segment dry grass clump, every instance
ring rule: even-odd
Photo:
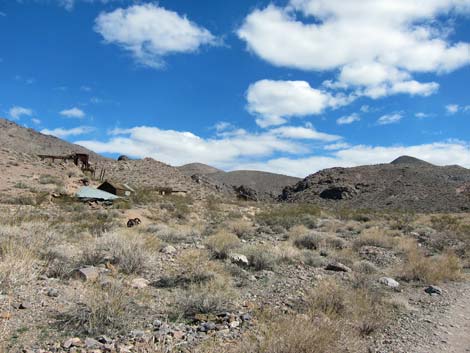
[[[170,244],[188,243],[194,241],[194,239],[200,237],[200,232],[193,227],[186,226],[182,225],[168,226],[165,224],[151,224],[143,229],[142,232],[154,235],[164,242]]]
[[[210,280],[202,283],[191,284],[188,289],[180,293],[176,301],[176,315],[182,314],[185,318],[194,318],[195,315],[200,314],[218,314],[222,312],[231,311],[234,307],[235,303],[238,298],[238,294],[233,287],[230,279],[218,276]]]
[[[371,227],[373,228],[364,229],[361,234],[358,238],[354,240],[353,248],[357,250],[364,246],[372,246],[384,248],[393,248],[397,243],[396,239],[387,234],[386,230],[382,229],[378,227]]]
[[[77,264],[79,266],[96,266],[100,264],[110,263],[117,266],[120,271],[126,274],[138,274],[143,272],[148,266],[151,256],[157,250],[151,248],[145,239],[123,231],[123,232],[108,233],[83,249]]]
[[[314,205],[308,204],[282,204],[277,207],[261,212],[256,215],[256,220],[258,224],[273,227],[281,227],[288,230],[297,225],[303,225],[310,229],[315,228],[317,223],[317,218],[320,216],[321,212],[320,208]]]
[[[92,285],[85,288],[78,304],[59,317],[59,321],[67,327],[79,332],[93,335],[106,334],[116,334],[128,328],[129,324],[129,320],[132,316],[131,311],[132,298],[128,289],[119,282],[115,281],[110,281],[106,286]]]
[[[393,310],[393,308],[386,299],[385,295],[369,287],[367,281],[360,282],[357,286],[347,287],[332,280],[328,279],[321,282],[311,293],[307,301],[307,309],[311,314],[320,312],[334,321],[344,321],[356,329],[356,333],[360,336],[366,336],[371,334],[386,324]]]
[[[238,238],[243,239],[248,239],[252,237],[254,232],[253,233],[254,229],[252,223],[249,222],[244,220],[239,220],[235,221],[231,221],[226,224],[228,231],[236,235],[237,235]]]
[[[228,257],[229,253],[240,245],[240,241],[238,237],[234,234],[224,230],[222,230],[217,233],[211,236],[206,239],[206,244],[211,253],[214,258],[220,259],[224,259]]]
[[[240,252],[246,256],[249,262],[249,267],[256,271],[267,270],[274,270],[279,260],[278,255],[275,250],[272,246],[264,245],[252,245],[244,247]]]
[[[232,350],[228,352],[239,353],[324,353],[356,352],[355,348],[358,344],[352,341],[352,338],[348,339],[348,346],[343,345],[347,334],[347,329],[336,322],[327,319],[313,318],[307,315],[280,315],[273,313],[260,322],[259,333],[245,336],[239,344]]]
[[[373,274],[378,272],[379,271],[377,267],[374,264],[369,261],[365,260],[361,260],[354,263],[353,267],[355,271],[356,271],[363,274]]]
[[[308,250],[304,250],[303,252],[302,250],[302,260],[305,265],[313,267],[323,267],[325,266],[327,262],[326,258],[321,256],[317,253]]]
[[[35,279],[39,272],[37,257],[33,249],[18,243],[14,240],[9,238],[0,240],[0,292],[11,290],[24,285]]]
[[[347,247],[347,243],[345,240],[334,235],[325,233],[326,234],[314,233],[310,232],[310,233],[300,235],[296,237],[291,236],[290,240],[292,241],[294,245],[300,249],[318,250],[321,249],[343,249]]]
[[[461,278],[462,272],[462,267],[459,259],[452,251],[447,251],[439,255],[431,256],[427,256],[421,248],[419,248],[415,242],[409,242],[404,250],[406,259],[405,262],[398,271],[402,279],[409,281],[416,281],[426,283],[437,283],[450,280],[457,280]]]

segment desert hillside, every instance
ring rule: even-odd
[[[280,200],[288,202],[307,202],[327,205],[359,208],[384,209],[400,209],[418,212],[430,212],[467,211],[470,207],[470,170],[457,166],[437,166],[411,157],[403,156],[388,164],[373,165],[350,168],[335,168],[323,170],[309,176],[293,186],[284,188]]]

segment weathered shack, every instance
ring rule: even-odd
[[[124,197],[125,196],[129,196],[136,191],[127,185],[110,181],[104,181],[99,187],[98,185],[98,189],[115,195]]]

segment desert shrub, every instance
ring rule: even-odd
[[[295,247],[294,247],[289,243],[285,243],[278,246],[273,249],[278,262],[290,263],[291,264],[295,263],[301,260],[302,256],[301,252]]]
[[[371,210],[363,209],[358,209],[342,208],[337,211],[335,215],[341,220],[346,221],[350,221],[350,220],[359,222],[363,222],[365,223],[371,221],[373,217],[375,212]]]
[[[27,184],[21,181],[17,182],[14,186],[15,188],[22,189],[27,189],[30,187]]]
[[[317,223],[317,219],[321,212],[320,208],[317,206],[309,204],[283,204],[279,206],[262,212],[256,215],[256,221],[261,225],[272,226],[280,226],[287,230],[296,225],[304,225],[310,229],[315,228]]]
[[[44,272],[47,277],[58,278],[67,278],[71,274],[75,267],[75,264],[73,259],[61,249],[50,248],[41,253],[41,258],[45,263],[45,267]]]
[[[373,274],[378,272],[378,270],[376,266],[372,263],[366,260],[362,260],[354,263],[353,267],[355,271],[356,271],[363,274]]]
[[[109,233],[103,237],[96,240],[96,242],[84,247],[78,260],[78,266],[95,266],[100,264],[109,263],[118,266],[119,270],[126,274],[137,274],[141,273],[147,268],[150,258],[152,249],[146,244],[145,239],[137,237],[132,234],[118,233]]]
[[[274,270],[279,259],[273,248],[269,246],[263,245],[251,245],[243,248],[241,252],[246,256],[249,262],[249,266],[256,271],[267,270]]]
[[[166,243],[172,244],[187,243],[192,241],[196,238],[200,237],[200,233],[193,227],[177,226],[179,227],[170,227],[164,224],[150,224],[145,230],[145,232],[152,234],[158,237],[158,238]]]
[[[320,312],[335,321],[344,320],[352,325],[360,336],[364,336],[369,335],[386,325],[394,309],[387,300],[385,294],[371,287],[366,280],[361,281],[361,285],[349,287],[343,284],[342,285],[331,279],[323,281],[311,292],[306,301],[307,309],[312,314]]]
[[[445,215],[433,216],[432,216],[430,220],[432,228],[433,228],[438,231],[451,231],[455,232],[459,230],[461,223],[459,218],[451,215],[443,214]]]
[[[307,266],[316,267],[322,267],[326,265],[326,259],[318,254],[309,250],[305,250],[303,251],[302,252],[302,257],[303,261]]]
[[[227,223],[227,228],[229,232],[234,233],[238,237],[241,239],[248,239],[252,237],[253,235],[253,226],[250,222],[242,220],[237,220],[239,221],[232,221]]]
[[[177,298],[176,307],[177,311],[175,314],[181,314],[187,318],[194,318],[195,315],[200,314],[217,314],[221,312],[231,311],[237,298],[237,293],[232,286],[231,281],[226,278],[216,277],[203,283],[193,284],[186,290],[181,293]]]
[[[273,312],[265,317],[259,325],[259,334],[248,334],[244,336],[234,349],[229,351],[235,353],[310,353],[327,353],[354,352],[357,345],[353,337],[348,337],[348,342],[347,349],[342,342],[348,334],[348,329],[335,322],[319,318],[312,318],[308,316],[292,314],[284,315]]]
[[[416,281],[426,283],[437,283],[450,280],[456,280],[461,278],[462,268],[459,258],[453,253],[449,251],[439,255],[431,256],[426,256],[423,250],[418,247],[415,243],[412,243],[405,251],[406,260],[399,270],[400,277],[405,280],[412,281]]]
[[[36,254],[32,248],[12,237],[5,238],[0,238],[0,292],[14,289],[27,284],[36,278],[39,272]]]
[[[41,184],[52,184],[60,186],[62,186],[64,185],[63,181],[59,178],[51,175],[47,175],[47,174],[45,175],[41,175],[39,178],[38,182]]]
[[[310,231],[305,225],[299,224],[301,225],[296,225],[290,228],[289,231],[287,235],[289,240],[294,240],[309,233]]]
[[[412,231],[413,229],[413,223],[416,219],[416,215],[412,212],[396,212],[388,215],[391,220],[391,228],[403,231],[404,233],[408,233]]]
[[[315,250],[319,248],[322,241],[323,240],[321,236],[317,234],[310,233],[299,237],[294,240],[294,245],[300,249],[304,249]]]
[[[347,244],[345,240],[336,236],[329,234],[308,233],[295,238],[291,239],[296,247],[302,249],[317,250],[322,248],[341,249],[345,248]]]
[[[81,301],[58,318],[60,324],[81,333],[96,335],[103,334],[115,334],[123,331],[128,328],[129,324],[131,305],[132,300],[127,288],[115,280],[105,286],[91,285],[85,288],[81,297]]]
[[[386,234],[386,231],[377,227],[372,228],[364,229],[361,234],[358,238],[354,240],[353,245],[353,249],[357,250],[364,246],[372,246],[384,248],[393,248],[396,244],[396,240],[392,237]]]
[[[232,233],[230,233],[224,230],[222,230],[217,233],[211,236],[206,239],[206,244],[211,253],[214,258],[220,259],[224,259],[228,257],[229,253],[240,245],[240,241],[238,237]]]

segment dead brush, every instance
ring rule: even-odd
[[[90,285],[84,288],[81,297],[80,302],[63,314],[58,319],[60,324],[77,333],[82,333],[95,335],[106,334],[116,334],[122,332],[128,328],[130,323],[129,320],[132,317],[131,312],[132,296],[128,289],[119,282],[113,281],[104,286],[94,285]]]
[[[387,234],[386,230],[382,229],[378,227],[371,227],[373,228],[364,229],[358,238],[354,240],[353,244],[353,248],[357,251],[364,246],[372,246],[384,248],[389,249],[394,247],[397,243],[397,239],[388,234]]]
[[[240,245],[240,241],[238,237],[234,234],[224,230],[222,230],[217,233],[207,238],[205,243],[214,258],[219,259],[224,259],[228,257],[229,253],[235,249]]]
[[[387,300],[385,294],[376,290],[369,286],[367,279],[353,286],[348,286],[338,283],[332,279],[322,281],[317,287],[315,287],[306,299],[306,310],[313,316],[319,313],[326,315],[330,320],[346,322],[356,328],[356,331],[359,336],[365,336],[369,335],[385,325],[391,316],[393,309]]]
[[[282,314],[274,312],[261,314],[259,328],[256,334],[250,333],[244,335],[239,343],[234,348],[226,350],[231,353],[324,353],[359,352],[359,341],[354,335],[348,327],[339,322],[320,317],[313,317],[309,315],[301,314]]]
[[[409,281],[416,281],[429,284],[442,282],[452,280],[459,280],[462,275],[462,268],[460,260],[453,252],[449,250],[439,255],[431,256],[426,256],[425,252],[413,241],[410,241],[406,243],[404,250],[405,256],[405,263],[396,270],[402,279]]]
[[[174,316],[183,316],[191,319],[198,314],[216,314],[233,310],[238,297],[238,293],[234,288],[230,279],[226,277],[216,276],[216,277],[208,281],[191,285],[185,290],[179,293],[176,299]]]

